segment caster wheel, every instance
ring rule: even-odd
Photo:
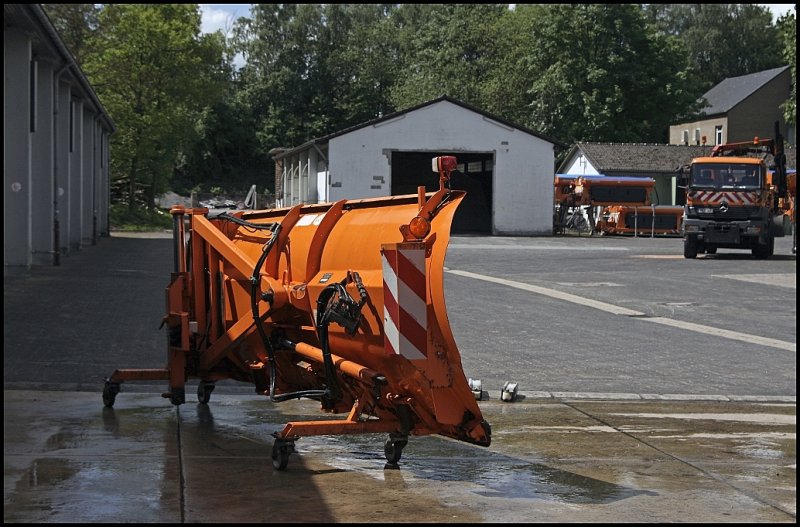
[[[399,439],[400,440],[388,438],[384,445],[384,453],[388,462],[395,465],[401,458],[403,448],[407,445],[407,440]]]
[[[273,445],[272,454],[272,461],[274,469],[281,471],[285,470],[288,464],[290,454],[295,452],[293,443],[277,439],[276,439]]]
[[[109,382],[107,381],[104,386],[103,390],[102,395],[103,402],[105,407],[112,408],[115,402],[116,397],[120,390],[120,385],[116,383]]]
[[[215,385],[213,382],[201,381],[198,386],[197,391],[197,395],[198,401],[202,404],[206,404],[209,402],[212,391],[213,392]]]
[[[172,404],[177,406],[185,403],[185,388],[171,388],[169,397]]]

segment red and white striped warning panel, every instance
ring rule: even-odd
[[[707,191],[694,191],[689,194],[693,201],[698,201],[710,205],[720,204],[724,201],[731,205],[754,205],[758,203],[759,192],[729,192]]]
[[[383,246],[382,257],[384,304],[384,323],[385,345],[387,353],[401,355],[411,360],[427,359],[427,285],[425,265],[425,251],[424,244],[408,243],[406,244],[388,244]]]

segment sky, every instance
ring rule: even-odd
[[[201,28],[204,33],[212,33],[217,30],[222,30],[224,34],[228,33],[232,27],[233,23],[238,17],[249,16],[249,11],[251,4],[199,4],[202,15]]]
[[[232,27],[233,21],[242,16],[249,16],[249,9],[252,4],[199,4],[202,14],[202,30],[205,32],[213,32],[221,28],[225,34]],[[790,11],[794,8],[795,4],[758,4],[770,9],[773,14],[774,21],[782,15]]]

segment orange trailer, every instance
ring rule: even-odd
[[[410,435],[438,434],[477,445],[489,446],[492,435],[465,377],[459,353],[447,317],[443,285],[443,270],[453,214],[466,193],[449,189],[450,172],[456,167],[456,157],[434,158],[434,168],[440,175],[440,189],[430,194],[421,186],[417,195],[342,201],[262,211],[227,211],[212,217],[206,209],[173,208],[175,269],[166,292],[167,313],[163,319],[169,333],[165,369],[117,369],[106,381],[102,395],[105,406],[112,407],[124,381],[167,380],[167,396],[175,406],[184,403],[187,379],[198,379],[198,402],[207,404],[216,382],[227,378],[254,385],[256,392],[275,402],[304,398],[319,400],[322,412],[346,417],[288,423],[274,434],[272,456],[274,468],[284,471],[296,440],[303,436],[376,433],[389,433],[383,449],[388,463],[397,463]]]
[[[604,209],[603,216],[597,223],[597,228],[601,233],[609,235],[628,234],[643,236],[666,235],[681,235],[682,222],[684,209],[679,206],[658,206],[640,207],[625,205],[609,206]]]

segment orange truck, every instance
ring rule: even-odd
[[[695,158],[679,172],[681,181],[686,187],[686,201],[683,224],[684,258],[693,259],[700,253],[713,254],[720,248],[750,250],[755,258],[764,259],[773,256],[775,239],[792,233],[794,220],[793,199],[790,195],[783,141],[776,122],[775,138],[717,145],[708,157]],[[766,165],[770,155],[773,163]]]
[[[153,369],[117,369],[105,382],[102,396],[105,406],[112,407],[124,382],[163,380],[169,385],[163,396],[176,406],[186,402],[187,380],[197,380],[197,402],[207,404],[217,381],[229,380],[251,384],[257,393],[275,403],[304,398],[320,402],[320,410],[332,418],[290,422],[273,434],[272,460],[275,470],[285,470],[296,441],[305,436],[387,433],[383,451],[388,462],[396,465],[410,436],[435,434],[481,446],[490,446],[491,432],[462,369],[460,355],[447,318],[443,285],[444,264],[453,216],[466,192],[450,189],[450,175],[457,165],[455,156],[434,157],[433,168],[440,176],[439,191],[427,193],[424,186],[414,195],[308,204],[273,210],[209,212],[208,208],[173,208],[174,271],[166,291],[166,313],[162,320],[168,331],[166,367]]]

